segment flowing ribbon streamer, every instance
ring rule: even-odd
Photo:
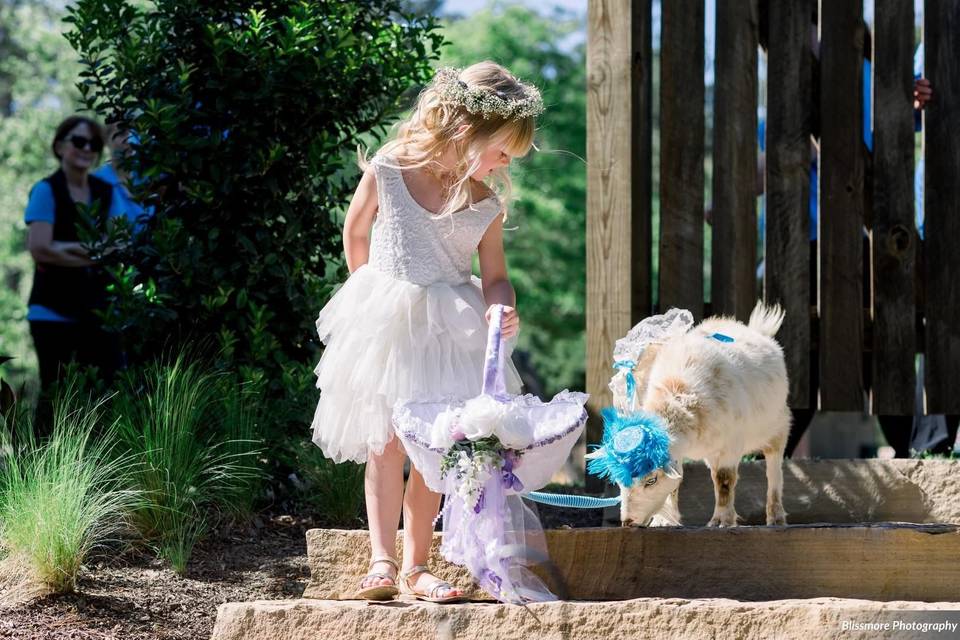
[[[528,548],[527,538],[532,532],[525,532],[526,508],[517,497],[508,495],[508,491],[523,491],[523,483],[512,471],[521,461],[513,451],[504,452],[502,461],[488,466],[485,470],[489,475],[481,490],[476,504],[471,507],[457,491],[457,482],[453,473],[446,475],[443,517],[443,537],[441,551],[446,558],[467,567],[483,589],[503,602],[519,604],[535,601],[555,600],[556,596],[524,565],[526,554],[507,551]],[[503,305],[492,305],[486,348],[482,393],[503,402],[509,402],[503,374],[505,351],[502,338]]]

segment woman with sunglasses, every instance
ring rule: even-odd
[[[52,426],[52,402],[54,389],[66,363],[75,361],[82,367],[97,366],[100,378],[109,384],[119,364],[119,345],[115,335],[105,332],[95,312],[106,307],[106,273],[93,261],[79,239],[76,225],[81,219],[78,204],[117,214],[111,185],[89,174],[99,162],[104,143],[102,130],[98,122],[83,116],[70,116],[57,127],[51,148],[59,163],[58,170],[33,186],[24,216],[28,229],[27,247],[35,263],[34,281],[28,304],[28,319],[39,363],[41,386],[35,428],[38,435],[48,434]]]

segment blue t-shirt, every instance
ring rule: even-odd
[[[55,220],[55,203],[52,188],[49,183],[44,180],[35,184],[31,189],[23,221],[28,225],[33,222],[39,221],[54,224]],[[36,304],[28,305],[27,321],[76,322],[74,318],[64,316],[45,306]],[[109,216],[125,215],[121,202],[113,196]]]
[[[872,152],[873,139],[872,130],[871,99],[871,62],[865,59],[863,64],[862,81],[862,133],[864,142],[868,150]],[[809,237],[811,241],[817,240],[818,234],[818,166],[815,158],[810,165],[809,212]],[[765,119],[761,118],[758,121],[758,135],[760,143],[760,150],[765,152]],[[759,231],[762,238],[765,231],[765,206],[766,194],[763,196],[760,207]],[[763,276],[765,262],[761,261],[757,269],[758,278]]]
[[[862,73],[862,138],[867,148],[871,153],[873,144],[871,102],[872,95],[871,86],[871,61],[864,59]],[[810,240],[816,240],[818,236],[818,168],[817,161],[813,160],[811,164],[810,177]]]
[[[113,202],[119,204],[116,208],[120,209],[127,219],[132,228],[132,234],[137,235],[142,232],[148,219],[154,214],[154,207],[144,207],[133,198],[129,191],[120,179],[112,164],[106,163],[92,174],[108,183],[113,187]],[[132,178],[136,185],[136,177]]]

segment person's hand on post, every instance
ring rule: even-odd
[[[932,98],[932,87],[930,81],[925,78],[920,78],[915,81],[913,96],[914,96],[914,110],[922,110]]]

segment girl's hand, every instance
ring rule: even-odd
[[[520,325],[520,320],[517,310],[513,307],[504,305],[502,317],[502,331],[501,335],[505,340],[518,334]],[[489,325],[491,318],[492,306],[487,309],[485,316]]]

